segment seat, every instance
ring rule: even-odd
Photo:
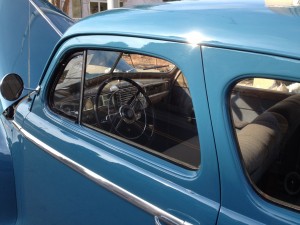
[[[272,162],[274,162],[278,155],[281,147],[281,143],[284,138],[286,133],[288,129],[288,123],[286,118],[278,113],[274,112],[265,112],[260,115],[238,132],[237,131],[237,136],[240,149],[247,172],[254,182],[258,181],[270,166]]]
[[[195,167],[196,168],[198,168],[200,163],[200,156],[199,143],[199,139],[198,135],[195,136],[183,142],[168,149],[164,152],[164,154],[173,158],[189,164]]]
[[[277,113],[285,117],[288,123],[289,128],[286,135],[286,139],[288,139],[293,135],[300,124],[300,94],[295,94],[279,102],[267,110],[268,112],[272,112]]]

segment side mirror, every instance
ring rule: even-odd
[[[24,89],[24,84],[22,79],[19,75],[12,73],[11,74],[5,75],[2,80],[0,84],[0,91],[4,99],[11,101],[14,101],[18,99],[21,95]]]

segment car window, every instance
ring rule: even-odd
[[[233,129],[235,133],[244,167],[254,187],[263,192],[265,197],[285,205],[300,209],[300,175],[299,171],[300,159],[300,146],[298,138],[300,134],[300,121],[299,117],[300,109],[300,83],[288,81],[258,78],[252,78],[250,79],[245,79],[237,83],[232,90],[230,101]]]
[[[165,60],[155,57],[145,55],[103,50],[87,50],[84,54],[73,58],[59,75],[54,85],[53,92],[50,97],[50,102],[54,111],[62,111],[61,115],[79,115],[80,123],[87,127],[131,145],[139,149],[176,164],[189,169],[198,169],[200,164],[200,148],[196,121],[191,97],[187,80],[183,73],[173,64]],[[82,111],[78,113],[81,104]],[[81,68],[85,68],[83,74]]]
[[[79,111],[80,97],[81,89],[80,91],[81,79],[82,73],[83,57],[82,53],[77,53],[67,60],[66,64],[63,64],[63,69],[58,80],[54,88],[52,99],[52,109],[59,113],[71,118],[77,118]]]

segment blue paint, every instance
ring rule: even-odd
[[[264,1],[192,1],[176,2],[107,11],[81,20],[69,28],[73,22],[45,1],[33,0],[45,13],[59,31],[58,34],[32,6],[29,20],[29,1],[11,0],[0,2],[0,30],[5,32],[0,33],[0,77],[13,72],[21,75],[26,86],[35,87],[40,84],[41,92],[32,94],[32,99],[24,98],[18,103],[13,120],[1,116],[0,133],[0,224],[37,225],[61,224],[65,225],[98,224],[155,224],[153,216],[95,183],[48,154],[24,136],[11,122],[16,123],[40,141],[77,163],[169,213],[193,224],[300,224],[299,213],[266,200],[251,186],[242,166],[231,124],[228,99],[232,87],[238,80],[253,75],[265,77],[300,81],[299,7],[267,7]],[[88,128],[51,111],[48,101],[54,78],[58,74],[57,69],[68,54],[84,49],[96,49],[133,52],[154,56],[172,62],[182,70],[188,81],[198,127],[201,150],[201,164],[199,170],[190,170],[171,163],[107,135]],[[1,99],[1,113],[13,103]],[[31,43],[30,54],[31,61],[28,65],[28,39]],[[18,23],[12,23],[16,17],[18,11]],[[60,38],[59,32],[66,33]],[[29,84],[28,71],[31,75]],[[31,30],[30,37],[28,22]]]
[[[279,7],[275,8],[267,7],[262,0],[251,1],[201,1],[201,3],[194,1],[175,2],[145,7],[129,9],[119,9],[102,13],[83,19],[80,23],[76,24],[64,34],[64,38],[71,36],[82,34],[109,34],[135,36],[156,38],[183,42],[187,42],[190,36],[198,36],[195,41],[199,44],[231,48],[268,53],[300,58],[300,50],[299,43],[300,29],[295,29],[298,27],[300,19],[299,15],[300,7],[284,8]]]
[[[1,122],[0,131],[0,188],[0,224],[6,225],[7,224],[15,224],[17,216],[16,194],[15,189],[15,180],[13,162],[11,155],[10,149],[12,144],[11,141],[9,131],[11,127],[7,128],[5,132],[4,127],[10,126],[9,123],[2,123],[3,117],[1,117],[0,124]]]
[[[53,48],[61,36],[56,32],[28,0],[13,0],[9,1],[0,1],[0,27],[2,31],[0,38],[0,59],[1,63],[0,70],[0,80],[8,73],[17,73],[22,77],[26,87],[36,88],[46,63]],[[34,2],[40,6],[45,15],[52,15],[48,18],[56,28],[62,33],[74,23],[70,19],[65,16],[58,13],[56,9],[43,1],[35,0]],[[1,95],[0,99],[1,103],[0,108],[1,114],[11,103],[11,102],[4,100]],[[28,80],[28,74],[30,71],[30,80]],[[30,8],[30,19],[29,16],[29,6]],[[23,95],[28,94],[25,91]],[[30,45],[30,50],[28,50]]]

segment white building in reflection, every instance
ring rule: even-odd
[[[62,9],[66,1],[68,5],[66,12],[69,16],[75,19],[79,19],[98,12],[104,11],[110,9],[122,7],[131,7],[136,5],[145,4],[154,4],[158,3],[172,1],[176,0],[48,0],[52,3],[56,2],[60,2],[61,8]],[[299,8],[300,6],[300,0],[265,0],[265,5],[274,11],[278,11],[280,13],[287,13],[300,16]]]
[[[300,16],[300,0],[265,0],[265,5],[271,10],[277,13],[292,16]]]
[[[296,7],[300,6],[300,0],[265,0],[265,2],[266,6],[273,7]]]
[[[65,2],[69,2],[67,13],[69,16],[75,19],[79,19],[98,12],[104,11],[108,9],[110,9],[122,7],[131,7],[135,5],[146,4],[153,4],[170,1],[171,0],[60,0],[61,8],[62,8],[65,3]],[[48,0],[52,3],[56,2],[54,1],[56,0]]]

